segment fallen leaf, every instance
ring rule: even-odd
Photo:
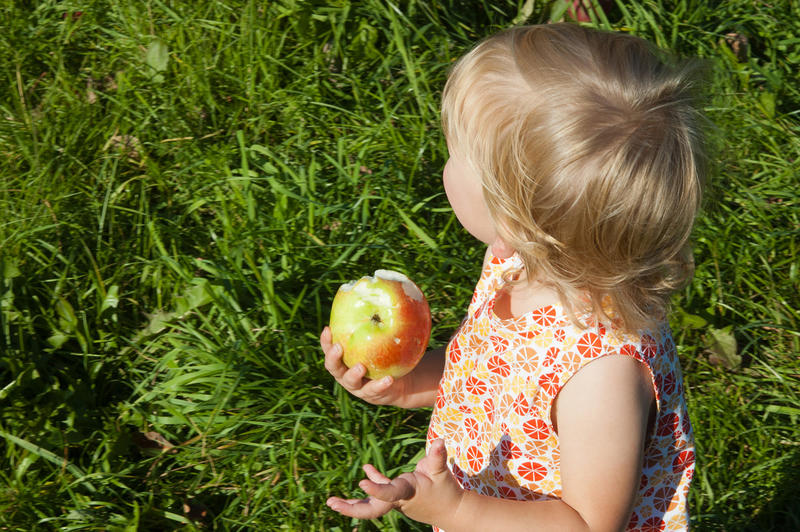
[[[151,42],[146,51],[145,62],[151,69],[153,75],[151,79],[154,83],[160,83],[164,81],[164,77],[162,73],[166,71],[169,63],[169,49],[164,42],[157,38]]]
[[[712,364],[721,365],[731,370],[737,369],[741,364],[742,358],[738,351],[737,341],[732,331],[732,327],[729,326],[722,329],[717,329],[713,328],[708,331],[707,343],[710,351],[709,360]]]

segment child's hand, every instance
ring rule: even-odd
[[[328,506],[341,514],[361,519],[374,519],[387,513],[393,509],[397,509],[412,519],[433,525],[445,514],[452,513],[458,507],[464,492],[446,466],[447,454],[443,440],[435,440],[425,457],[418,462],[413,473],[405,473],[392,480],[385,476],[370,464],[363,466],[368,478],[358,484],[370,496],[365,499],[352,499],[346,500],[332,496],[327,502]]]
[[[404,376],[398,379],[388,376],[378,380],[365,379],[366,368],[362,363],[349,368],[342,362],[343,352],[340,344],[332,344],[330,328],[325,326],[320,337],[320,343],[325,355],[325,367],[338,383],[344,387],[350,393],[372,404],[379,405],[397,405],[405,397],[409,379]]]

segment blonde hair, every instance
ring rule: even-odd
[[[451,153],[462,158],[482,179],[484,197],[499,233],[523,260],[528,279],[546,282],[558,291],[567,309],[586,309],[605,321],[612,318],[627,330],[650,329],[665,318],[669,295],[682,286],[694,271],[688,245],[690,233],[701,202],[704,161],[700,114],[695,106],[694,67],[669,65],[647,41],[629,35],[598,31],[568,23],[512,28],[486,39],[456,63],[445,86],[442,105],[443,128]]]

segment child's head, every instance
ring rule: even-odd
[[[451,153],[481,178],[485,200],[499,235],[521,256],[529,277],[551,283],[572,306],[587,293],[596,312],[603,298],[609,296],[613,311],[629,330],[647,325],[663,317],[668,295],[681,286],[692,272],[690,255],[686,253],[690,232],[702,198],[702,141],[699,131],[700,117],[693,104],[691,69],[668,66],[643,39],[565,24],[513,28],[483,41],[456,64],[444,90],[442,112],[444,130]]]

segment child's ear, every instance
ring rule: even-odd
[[[500,259],[506,259],[510,257],[514,254],[515,250],[504,240],[499,236],[497,236],[491,245],[491,250],[493,255]]]

